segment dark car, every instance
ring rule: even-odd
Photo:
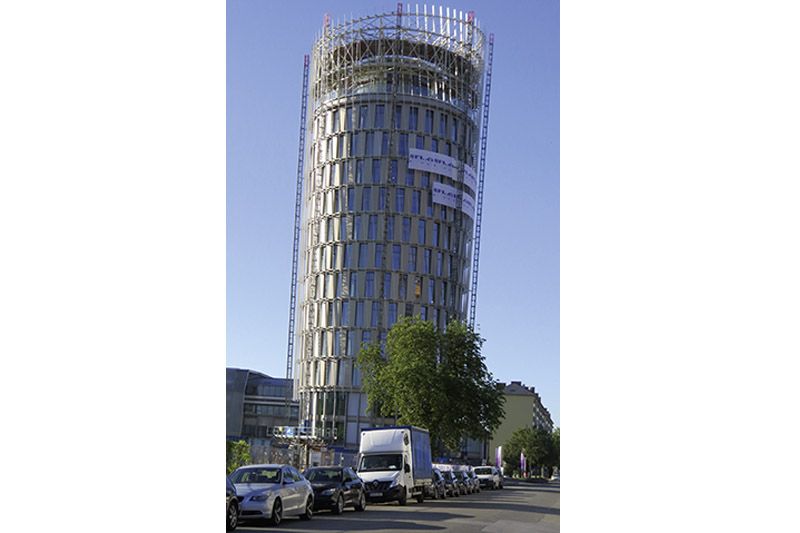
[[[235,530],[238,524],[239,514],[240,510],[235,488],[229,479],[226,476],[226,530],[229,531]]]
[[[455,478],[452,471],[441,471],[445,488],[445,495],[455,497],[459,496],[460,492]]]
[[[363,482],[351,468],[335,466],[311,467],[304,472],[304,477],[311,483],[314,493],[314,510],[329,509],[335,514],[341,514],[346,506],[353,506],[356,511],[364,511],[366,507],[366,501],[365,488]]]
[[[432,479],[433,483],[429,486],[427,488],[428,495],[435,499],[445,499],[447,494],[446,483],[441,471],[437,468],[432,468]]]

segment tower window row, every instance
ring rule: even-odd
[[[347,131],[371,129],[383,129],[392,127],[388,120],[393,119],[393,125],[396,130],[420,131],[429,134],[436,134],[440,137],[454,143],[464,139],[466,129],[467,145],[471,144],[471,127],[465,127],[465,121],[455,116],[450,112],[442,110],[421,107],[417,105],[399,104],[394,105],[394,117],[389,117],[387,111],[388,105],[384,103],[365,104],[353,106],[342,107],[324,111],[319,114],[315,122],[315,140],[342,131]]]
[[[436,137],[419,133],[399,133],[394,149],[390,151],[390,133],[386,131],[366,131],[337,134],[321,140],[311,145],[311,160],[316,164],[321,164],[328,161],[350,157],[393,156],[409,156],[409,147],[435,152],[464,160],[464,153],[458,144],[447,141],[441,141]],[[472,164],[474,160],[474,148],[468,145],[468,163]]]
[[[403,271],[407,273],[434,275],[438,277],[452,277],[453,267],[466,269],[467,261],[459,254],[453,254],[418,246],[394,244],[388,245],[378,243],[349,243],[341,245],[330,245],[318,247],[309,252],[306,263],[305,275],[317,275],[323,271],[347,269],[389,269],[396,272]]]

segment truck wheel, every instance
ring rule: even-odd
[[[405,506],[407,502],[407,495],[405,487],[403,487],[401,491],[401,493],[398,499],[398,502],[400,506]]]

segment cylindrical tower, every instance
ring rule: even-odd
[[[362,427],[393,422],[375,418],[368,412],[355,359],[363,343],[384,342],[389,328],[402,316],[420,316],[442,329],[450,318],[466,319],[475,211],[477,154],[485,39],[472,14],[427,7],[403,13],[398,5],[398,12],[364,17],[332,25],[327,19],[312,52],[308,131],[310,135],[303,199],[299,320],[299,353],[296,358],[295,385],[300,401],[301,421],[337,446],[355,448]]]

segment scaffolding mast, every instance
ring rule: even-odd
[[[476,211],[476,224],[474,244],[474,251],[472,272],[469,323],[470,327],[474,328],[477,296],[477,289],[479,262],[481,226],[485,168],[489,113],[492,71],[494,33],[488,37],[488,58],[486,70],[486,76],[481,134],[478,193]]]
[[[290,290],[289,321],[286,378],[293,379],[293,366],[295,327],[296,288],[298,264],[298,252],[300,233],[302,197],[304,162],[304,151],[306,127],[306,116],[309,70],[309,55],[305,55],[302,91],[299,141],[296,182],[296,197],[294,223],[292,269]]]

